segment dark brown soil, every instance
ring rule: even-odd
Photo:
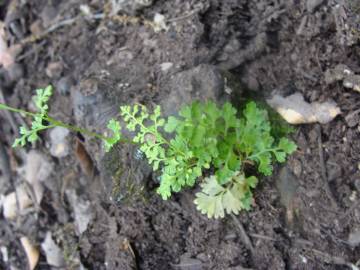
[[[70,155],[64,158],[51,157],[49,150],[49,134],[45,133],[36,148],[51,158],[54,169],[46,185],[44,197],[38,209],[11,222],[0,216],[0,247],[7,247],[8,259],[0,252],[0,269],[27,269],[27,260],[19,240],[24,234],[39,246],[48,230],[65,255],[66,269],[218,269],[359,269],[360,246],[349,242],[349,235],[360,229],[360,142],[359,117],[350,123],[344,118],[360,108],[360,93],[343,88],[341,83],[325,84],[324,71],[343,63],[356,73],[360,73],[360,5],[356,1],[310,0],[158,0],[148,7],[133,13],[139,20],[135,21],[128,17],[93,19],[82,18],[60,27],[35,41],[24,41],[39,23],[46,31],[51,25],[80,15],[80,4],[88,5],[92,14],[107,12],[108,6],[106,0],[38,1],[0,1],[0,20],[7,22],[9,45],[23,43],[22,53],[17,56],[18,70],[0,70],[0,85],[7,102],[14,107],[28,108],[34,89],[51,84],[58,87],[51,101],[51,115],[59,119],[101,132],[109,118],[116,115],[120,104],[139,102],[149,105],[176,102],[175,107],[188,98],[182,92],[184,87],[205,89],[225,86],[216,74],[227,74],[237,82],[231,98],[236,104],[248,96],[266,97],[275,90],[286,95],[300,91],[309,102],[333,99],[343,112],[327,125],[312,124],[297,126],[293,138],[300,148],[288,159],[287,170],[277,167],[273,177],[264,177],[255,192],[255,205],[251,211],[243,212],[234,219],[210,220],[198,212],[193,204],[194,190],[187,190],[163,202],[155,192],[156,182],[143,161],[134,158],[134,149],[119,147],[109,155],[104,156],[99,143],[86,137],[81,139],[95,166],[91,172],[83,168],[88,158],[76,147],[76,133],[67,139],[71,147]],[[8,183],[3,187],[3,194],[13,191],[13,187],[22,181],[15,169],[20,166],[23,152],[10,149],[14,132],[7,116],[0,113],[0,145],[10,161],[12,185]],[[69,190],[74,190],[79,198],[91,204],[91,219],[86,230],[80,235],[75,228],[75,216],[69,197]],[[149,23],[157,12],[165,15],[169,28],[156,33]],[[145,188],[141,194],[128,193],[121,201],[118,189],[127,192],[129,183],[123,184],[124,173],[133,176],[135,189]],[[45,253],[40,249],[41,255],[36,269],[55,269],[47,263]],[[192,98],[206,98],[212,95],[206,92],[190,93]],[[245,242],[241,226],[251,240],[253,251]],[[61,67],[49,74],[50,65]],[[173,63],[169,70],[164,70],[164,63]],[[4,167],[0,167],[0,177],[5,175]],[[227,98],[215,93],[217,99]],[[173,113],[169,104],[167,114]]]

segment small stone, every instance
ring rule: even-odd
[[[306,4],[307,10],[308,12],[312,13],[325,1],[323,0],[307,0]]]
[[[178,269],[185,270],[202,270],[203,268],[203,263],[199,259],[195,259],[190,257],[189,254],[184,254],[181,256],[180,263],[174,266]]]
[[[63,70],[63,66],[61,62],[53,62],[49,63],[45,71],[47,76],[50,78],[60,78],[61,75]]]
[[[360,110],[355,110],[357,111],[350,112],[345,118],[346,124],[347,122],[348,127],[352,128],[356,126],[360,123]]]
[[[24,75],[24,69],[23,65],[22,65],[18,63],[14,63],[7,69],[9,77],[10,80],[14,82],[20,80]]]
[[[41,245],[42,250],[45,252],[46,258],[47,263],[52,266],[59,267],[64,267],[65,265],[65,261],[63,256],[63,252],[61,250],[52,238],[51,232],[47,232],[46,235],[45,239]]]
[[[354,231],[349,234],[348,241],[349,244],[354,247],[358,246],[360,243],[360,229],[358,229]]]
[[[51,155],[55,157],[60,158],[67,156],[69,153],[69,146],[66,140],[66,138],[69,134],[70,133],[68,129],[61,127],[54,127],[50,132],[49,137],[50,135],[51,144],[50,151]]]
[[[353,74],[353,73],[349,67],[343,64],[339,64],[334,67],[336,68],[326,70],[325,75],[325,83],[327,84],[331,84],[337,81],[340,81],[344,79],[345,77],[350,75]]]
[[[32,205],[32,201],[26,189],[25,185],[20,185],[20,186],[16,188],[16,192],[13,192],[5,196],[3,204],[3,214],[6,219],[12,219],[16,218],[17,212],[17,198],[19,201],[19,211],[23,210],[31,206]]]
[[[346,76],[343,81],[343,85],[345,88],[349,88],[355,91],[360,92],[360,75],[357,75],[351,74],[347,76]]]
[[[71,77],[69,76],[65,76],[67,77],[63,77],[57,82],[56,86],[56,90],[62,95],[68,95],[70,92],[71,87],[75,84],[75,80]]]
[[[173,67],[173,63],[169,62],[165,62],[165,63],[160,64],[161,70],[164,72],[166,72]]]

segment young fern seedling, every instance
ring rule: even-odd
[[[140,104],[120,106],[120,114],[125,122],[127,129],[136,135],[130,140],[121,137],[121,127],[118,121],[111,119],[107,126],[113,133],[113,137],[108,137],[58,121],[48,116],[48,107],[47,103],[52,93],[52,89],[50,85],[46,89],[38,89],[34,98],[34,102],[38,110],[33,113],[10,107],[0,103],[0,108],[24,114],[33,118],[31,129],[20,128],[21,137],[14,142],[14,146],[23,146],[28,142],[35,142],[38,138],[38,132],[55,126],[59,126],[100,139],[104,142],[105,150],[108,151],[118,142],[138,144],[140,149],[145,155],[154,171],[160,171],[160,185],[156,191],[165,200],[169,198],[173,192],[178,192],[187,187],[193,187],[196,181],[200,181],[201,191],[196,194],[195,202],[198,210],[209,217],[222,218],[227,214],[237,214],[242,210],[249,210],[253,202],[252,190],[257,186],[258,180],[255,175],[246,175],[245,165],[253,165],[259,173],[267,176],[272,174],[274,161],[285,162],[286,156],[295,151],[296,145],[285,137],[273,138],[272,129],[266,110],[259,109],[254,102],[249,102],[239,118],[237,110],[229,103],[225,103],[221,108],[211,101],[202,103],[197,101],[182,107],[177,117],[173,116],[162,118],[160,106],[156,106],[152,113],[147,108]]]
[[[109,151],[112,146],[121,140],[121,131],[120,124],[116,120],[112,119],[109,122],[107,127],[113,132],[113,136],[111,137],[104,136],[75,126],[64,123],[53,118],[48,115],[48,102],[52,94],[52,86],[50,85],[45,88],[36,90],[36,94],[33,98],[34,103],[37,109],[37,112],[31,112],[11,107],[4,104],[0,103],[0,110],[6,110],[21,114],[32,118],[31,128],[28,130],[26,126],[21,126],[19,132],[21,136],[14,140],[13,147],[19,146],[24,147],[27,142],[32,143],[39,139],[38,132],[58,126],[63,127],[75,132],[79,132],[86,135],[97,138],[103,141],[105,145],[105,150]]]

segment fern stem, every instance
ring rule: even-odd
[[[78,132],[104,141],[108,140],[109,138],[100,134],[93,132],[90,131],[86,129],[80,128],[79,127],[64,123],[53,118],[48,116],[44,116],[43,119],[48,122],[52,124],[52,126],[48,126],[44,129],[47,129],[52,128],[56,126],[63,127],[70,130],[74,132]],[[2,103],[0,103],[0,110],[6,110],[24,115],[33,117],[37,116],[37,114],[20,109],[14,108],[6,105]],[[135,144],[132,140],[124,139],[120,139],[119,142],[122,143],[128,143]]]

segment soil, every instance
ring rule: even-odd
[[[116,147],[110,154],[104,154],[99,142],[80,134],[73,134],[65,140],[70,149],[66,157],[57,158],[50,154],[50,134],[45,132],[36,147],[54,166],[45,184],[44,197],[38,206],[12,221],[0,217],[0,269],[27,269],[27,258],[19,240],[21,236],[27,236],[39,248],[49,230],[65,258],[65,266],[53,268],[42,248],[36,269],[220,269],[358,269],[360,265],[360,239],[353,237],[360,228],[360,132],[358,113],[360,93],[344,88],[340,82],[326,84],[324,75],[327,69],[343,63],[356,74],[360,74],[360,5],[355,1],[319,0],[157,0],[145,7],[130,4],[117,17],[82,15],[88,9],[91,14],[109,14],[109,4],[106,0],[36,1],[0,1],[0,20],[6,23],[8,45],[22,44],[21,53],[17,55],[16,65],[9,69],[2,67],[0,85],[7,103],[11,106],[32,109],[31,98],[34,89],[52,84],[56,89],[50,104],[50,116],[102,133],[110,117],[116,117],[120,105],[137,102],[147,105],[162,104],[167,115],[173,114],[180,105],[193,99],[231,99],[234,104],[242,103],[249,95],[263,99],[275,91],[285,95],[300,92],[308,102],[334,100],[343,112],[328,124],[306,124],[298,126],[292,136],[299,148],[289,159],[285,167],[276,167],[273,177],[263,177],[255,193],[255,204],[251,211],[221,220],[212,220],[198,212],[193,203],[194,189],[174,195],[170,200],[164,201],[155,193],[156,179],[134,147]],[[11,175],[2,187],[1,194],[7,194],[23,181],[18,169],[25,162],[24,157],[29,150],[12,150],[11,146],[15,133],[8,115],[0,113],[0,152],[8,161],[7,166],[0,166],[0,177]],[[83,231],[77,225],[77,207],[88,205],[86,215],[89,219]],[[167,28],[156,32],[151,22],[157,13],[164,15]],[[28,39],[55,24],[59,27],[35,39]],[[72,18],[78,19],[63,25],[57,23]],[[14,117],[15,125],[21,125],[21,117]],[[245,240],[245,234],[249,237],[252,247]],[[231,96],[225,89],[231,85]]]

